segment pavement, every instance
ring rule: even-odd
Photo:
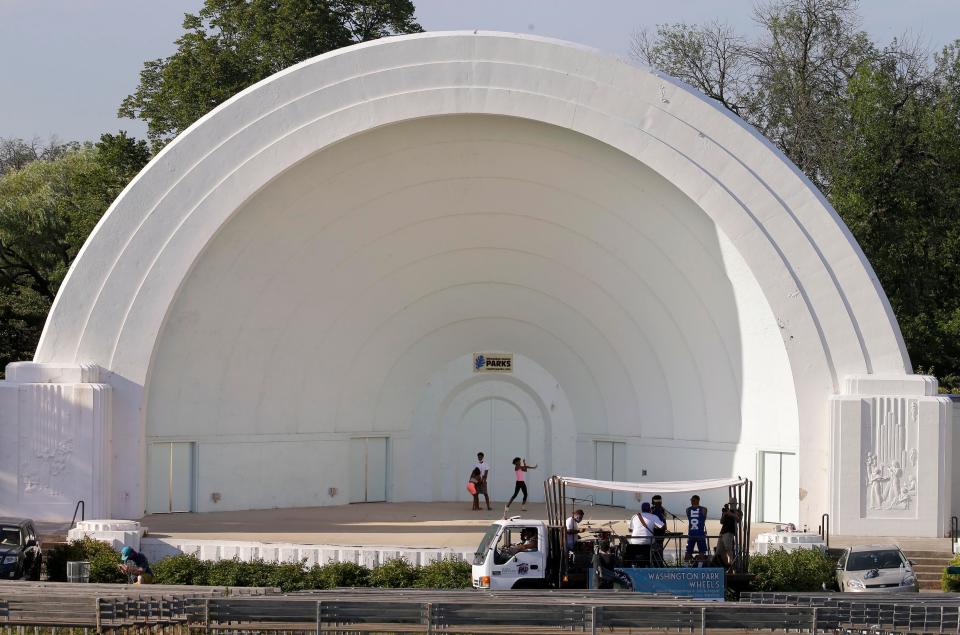
[[[472,549],[478,545],[485,530],[491,523],[503,516],[503,507],[495,505],[492,511],[470,511],[470,502],[454,503],[450,502],[430,503],[413,502],[409,503],[372,503],[310,508],[295,508],[226,512],[158,514],[145,516],[141,521],[153,536],[207,540],[228,540],[303,544],[385,546],[408,548],[439,548]],[[949,541],[943,538],[830,536],[830,547],[841,547],[857,544],[898,544],[906,551],[950,551]],[[611,528],[618,534],[626,534],[630,512],[620,508],[596,506],[585,508],[584,527]],[[515,503],[509,514],[534,519],[546,519],[545,504],[532,502],[525,513]],[[768,523],[753,523],[752,540],[760,533],[774,530],[775,525]],[[670,519],[668,530],[684,532],[686,523]],[[719,521],[708,521],[707,529],[710,536],[719,533]]]

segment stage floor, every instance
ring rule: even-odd
[[[470,510],[470,503],[441,503],[371,503],[324,507],[200,513],[156,514],[145,516],[140,522],[148,528],[150,536],[197,540],[221,540],[349,546],[385,546],[424,549],[452,548],[469,550],[477,546],[486,528],[503,514],[502,506],[486,511],[475,512]],[[583,526],[610,527],[618,534],[628,534],[627,523],[631,512],[623,509],[599,506],[586,506]],[[545,506],[541,503],[531,503],[525,513],[515,504],[510,514],[533,519],[545,519]],[[754,523],[752,535],[773,530],[774,524]],[[668,529],[683,532],[686,526],[685,522],[668,520]],[[719,521],[708,521],[708,532],[712,535],[719,533]]]

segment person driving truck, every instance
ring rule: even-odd
[[[537,529],[531,527],[529,528],[523,528],[520,534],[521,542],[514,545],[508,548],[509,552],[514,555],[521,552],[538,551],[538,536]]]

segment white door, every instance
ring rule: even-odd
[[[350,498],[350,503],[375,502],[381,502],[386,501],[387,455],[387,437],[367,437],[350,439],[350,473],[351,477]]]
[[[785,522],[799,523],[799,473],[798,458],[796,454],[788,453],[782,453],[781,458],[781,516]]]
[[[456,472],[451,477],[457,485],[457,500],[471,500],[471,495],[466,490],[465,485],[476,462],[476,452],[484,452],[486,461],[489,467],[488,485],[491,501],[506,502],[514,491],[515,477],[511,460],[518,455],[537,465],[540,457],[528,457],[528,425],[521,412],[509,402],[501,399],[489,398],[476,403],[465,412],[460,422],[461,436],[465,443],[458,445],[468,450],[454,463]],[[526,479],[531,501],[540,499],[538,485],[546,477],[531,471]]]
[[[162,442],[150,444],[148,451],[148,469],[149,479],[147,503],[147,513],[191,512],[195,510],[194,484],[195,444],[191,442]]]
[[[595,478],[599,480],[618,481],[625,481],[625,468],[626,444],[622,442],[595,441]],[[594,492],[594,499],[597,504],[625,507],[626,502],[625,494],[609,492]]]
[[[796,454],[776,452],[760,452],[761,522],[798,522],[799,510],[798,462]]]

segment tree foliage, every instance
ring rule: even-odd
[[[632,54],[648,65],[659,69],[696,88],[706,95],[716,100],[735,113],[743,116],[749,90],[747,49],[745,40],[736,34],[731,26],[717,21],[702,25],[688,25],[684,24],[658,25],[653,33],[645,29],[638,31],[634,36],[631,45]]]
[[[634,35],[632,50],[635,56],[645,63],[683,80],[745,119],[772,141],[826,193],[831,182],[823,164],[840,150],[836,133],[845,126],[844,88],[861,63],[876,58],[879,53],[865,33],[858,29],[857,0],[777,0],[756,6],[753,14],[762,34],[756,42],[749,42],[728,25],[714,22],[702,25],[659,25],[654,36],[643,30]]]
[[[760,130],[827,195],[860,244],[876,272],[896,314],[916,371],[938,374],[943,388],[960,392],[960,239],[956,213],[960,204],[960,44],[949,45],[935,59],[935,69],[928,68],[929,53],[907,39],[879,48],[860,30],[856,0],[770,0],[754,9],[761,36],[751,43],[724,24],[659,25],[654,33],[639,31],[633,39],[633,53],[642,61],[677,77],[724,105]]]
[[[841,140],[845,148],[841,164],[830,169],[834,180],[832,200],[869,258],[888,295],[915,364],[940,376],[942,386],[957,390],[960,385],[960,228],[957,213],[960,208],[960,104],[955,96],[960,88],[950,70],[958,64],[958,43],[947,47],[938,58],[937,71],[927,78],[888,60],[863,66],[850,83],[847,97],[851,123]]]
[[[140,74],[140,82],[134,93],[125,98],[119,109],[119,116],[146,120],[149,136],[154,145],[161,146],[209,111],[243,89],[291,65],[337,48],[394,34],[422,31],[414,16],[414,6],[411,0],[206,0],[198,14],[186,14],[183,24],[185,33],[176,41],[177,51],[170,57],[146,62]]]
[[[52,160],[33,160],[0,176],[0,371],[8,362],[32,359],[47,314],[66,272],[89,234],[109,205],[127,183],[149,161],[147,142],[134,140],[122,132],[117,135],[104,134],[98,144],[74,145],[46,153]]]
[[[29,141],[17,138],[0,138],[0,176],[10,171],[22,169],[28,164],[34,161],[50,161],[62,157],[67,151],[79,149],[80,145],[74,142],[61,143],[53,136],[44,143],[39,137],[35,137]]]

